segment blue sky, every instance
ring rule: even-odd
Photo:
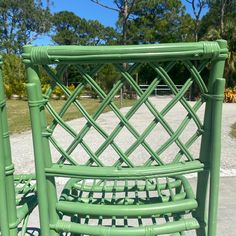
[[[115,25],[117,18],[117,12],[103,8],[93,3],[89,0],[53,0],[54,3],[51,7],[51,11],[54,13],[65,10],[74,12],[74,13],[82,18],[101,21],[102,25],[115,27]],[[38,45],[42,45],[53,44],[53,43],[50,39],[50,37],[44,36],[42,36],[42,37],[34,41],[33,44]],[[186,5],[187,12],[192,13],[190,5],[184,0],[181,1]],[[110,6],[112,6],[111,2],[113,1],[111,0],[103,0],[102,2]],[[204,9],[203,13],[204,15],[207,10],[208,9]]]

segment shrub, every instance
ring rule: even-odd
[[[224,102],[229,103],[236,103],[236,87],[232,88],[226,88],[224,94]]]
[[[75,88],[74,84],[72,84],[68,86],[69,91],[73,92],[75,89]]]
[[[25,96],[25,73],[24,66],[19,56],[11,54],[7,54],[9,55],[4,55],[3,68],[3,73],[4,81],[6,92],[7,97],[9,98],[14,94],[21,96]]]
[[[50,87],[49,84],[43,84],[42,87],[42,93],[45,94],[49,88]]]
[[[53,89],[53,94],[54,94],[60,97],[63,93],[60,87],[59,86],[55,86],[54,91]]]
[[[8,84],[4,83],[4,87],[6,96],[8,99],[11,97],[12,93],[12,88],[10,84]]]

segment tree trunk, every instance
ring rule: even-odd
[[[123,13],[122,11],[123,16],[122,25],[122,44],[125,45],[127,44],[127,26],[128,10],[128,0],[124,0]]]
[[[227,1],[228,0],[221,0],[221,9],[220,24],[220,29],[221,37],[222,37],[224,30],[224,19],[225,9]]]

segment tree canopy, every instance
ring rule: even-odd
[[[53,30],[54,34],[51,38],[58,44],[63,44],[67,45],[71,44],[84,45],[110,44],[115,42],[117,37],[117,33],[115,31],[112,27],[106,27],[96,20],[87,20],[83,19],[71,12],[65,11],[54,14],[52,21],[53,23]]]
[[[144,0],[114,0],[110,1],[102,0],[89,0],[99,7],[103,7],[108,11],[114,11],[118,13],[117,21],[115,27],[107,27],[96,20],[85,19],[74,13],[75,12],[64,11],[53,13],[52,10],[53,6],[51,0],[26,0],[22,1],[14,0],[0,0],[0,37],[1,41],[0,48],[0,53],[15,54],[19,55],[22,51],[22,47],[26,44],[32,43],[38,38],[46,34],[51,38],[54,44],[65,45],[75,44],[76,45],[101,45],[124,44],[148,44],[164,42],[194,41],[203,40],[214,40],[221,38],[228,40],[229,50],[229,58],[226,64],[225,75],[227,79],[227,86],[236,86],[236,0]],[[77,72],[73,67],[69,66],[66,81],[70,81],[79,80],[80,77]],[[116,73],[108,73],[114,68],[106,67],[97,78],[100,84],[106,76],[115,77]],[[20,59],[14,56],[8,58],[6,68],[10,68],[10,63],[19,63]],[[185,5],[188,4],[193,13],[187,14]],[[139,75],[146,74],[146,68],[142,68]],[[108,89],[110,85],[104,84],[104,90]],[[206,10],[206,15],[202,15]],[[23,77],[23,73],[18,74]]]
[[[132,19],[129,23],[129,37],[130,43],[147,43],[170,42],[187,41],[192,39],[192,34],[191,30],[193,22],[190,16],[186,13],[185,8],[180,0],[174,0],[168,1],[162,0],[150,1],[140,0],[134,7],[132,14],[131,13]]]
[[[41,0],[26,0],[22,1],[10,0],[0,0],[0,37],[1,39],[0,50],[9,53],[17,53],[21,52],[22,46],[26,44],[32,43],[37,37],[41,36],[49,31],[51,26],[51,14],[48,6],[49,2],[44,8]]]

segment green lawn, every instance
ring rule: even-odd
[[[7,103],[7,108],[8,118],[9,128],[11,133],[19,133],[30,129],[30,121],[29,114],[28,105],[26,101],[16,100],[8,100]],[[82,99],[82,98],[79,100],[88,113],[91,114],[95,111],[100,102],[99,99]],[[63,117],[65,121],[66,120],[70,120],[82,117],[82,115],[74,105],[72,105],[68,110]],[[56,111],[59,111],[62,105],[65,101],[63,100],[51,100],[50,102]],[[131,106],[135,101],[136,100],[125,99],[122,103],[122,107],[124,107]],[[120,100],[116,100],[115,102],[118,107],[121,107],[120,102]],[[48,120],[52,120],[51,116],[47,113],[47,118]],[[109,111],[109,108],[106,108],[104,112]]]
[[[236,138],[236,122],[231,126],[231,130],[230,135],[235,138]]]

